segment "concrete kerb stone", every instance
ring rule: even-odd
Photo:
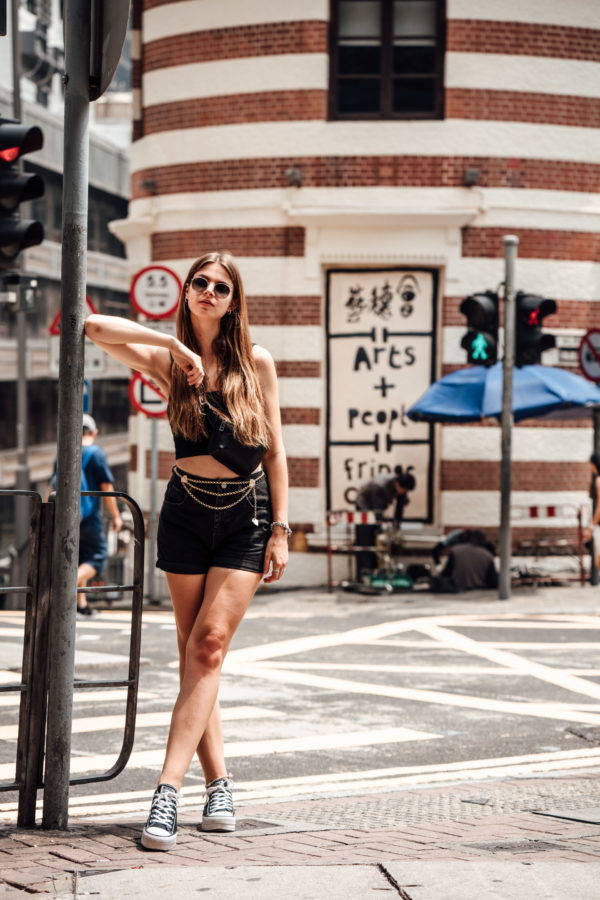
[[[234,897],[241,897],[247,900],[280,900],[283,896],[289,900],[314,900],[325,895],[330,900],[362,900],[370,896],[388,895],[396,898],[398,893],[377,865],[336,866],[334,875],[330,867],[302,866],[272,867],[244,866],[233,868],[207,866],[199,868],[143,868],[129,871],[87,875],[77,879],[78,896],[95,894],[104,898],[136,898],[143,897],[147,900],[161,900],[166,895],[194,896],[206,891],[212,900],[230,900]]]
[[[573,862],[546,861],[509,861],[477,860],[468,862],[429,860],[425,863],[416,862],[386,863],[386,869],[403,900],[438,900],[448,896],[455,900],[529,900],[534,897],[538,900],[564,900],[569,897],[575,897],[579,900],[597,900],[600,871],[600,861],[594,864],[583,866]]]

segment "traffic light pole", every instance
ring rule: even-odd
[[[90,3],[66,0],[64,7],[65,41],[64,155],[61,294],[61,324],[58,393],[58,423],[56,505],[53,553],[51,613],[50,621],[48,719],[43,816],[43,828],[67,829],[68,811],[72,715],[80,506],[84,356],[84,316],[86,281],[89,131]]]
[[[505,271],[503,388],[501,430],[501,473],[500,484],[501,506],[500,529],[500,561],[499,600],[509,599],[511,595],[510,565],[511,561],[511,536],[510,515],[511,493],[511,459],[513,416],[513,376],[515,345],[515,268],[519,238],[513,235],[506,235],[504,239]]]

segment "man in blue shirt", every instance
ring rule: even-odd
[[[77,587],[85,587],[92,577],[100,577],[105,566],[108,553],[107,543],[100,511],[100,497],[82,498]],[[95,421],[91,415],[84,413],[82,423],[82,489],[93,491],[113,491],[114,478],[103,449],[95,444],[98,431]],[[111,517],[112,528],[117,532],[122,528],[122,522],[116,499],[112,497],[105,497],[104,501]],[[85,593],[77,593],[77,618],[86,618],[96,613],[88,605]],[[53,482],[54,487],[56,476],[56,461]]]

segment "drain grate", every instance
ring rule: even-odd
[[[543,841],[533,841],[526,840],[522,841],[490,842],[466,843],[461,846],[484,850],[490,852],[511,852],[515,853],[544,851],[555,849],[564,849],[561,844]]]

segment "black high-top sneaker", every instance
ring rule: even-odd
[[[166,851],[175,846],[177,835],[177,810],[179,799],[179,794],[175,788],[168,784],[163,783],[158,786],[153,796],[150,813],[142,834],[141,843],[147,849],[153,850]]]
[[[206,797],[202,819],[202,831],[208,831],[234,832],[235,828],[235,816],[232,796],[231,781],[226,777],[221,777],[208,784],[206,790]]]

